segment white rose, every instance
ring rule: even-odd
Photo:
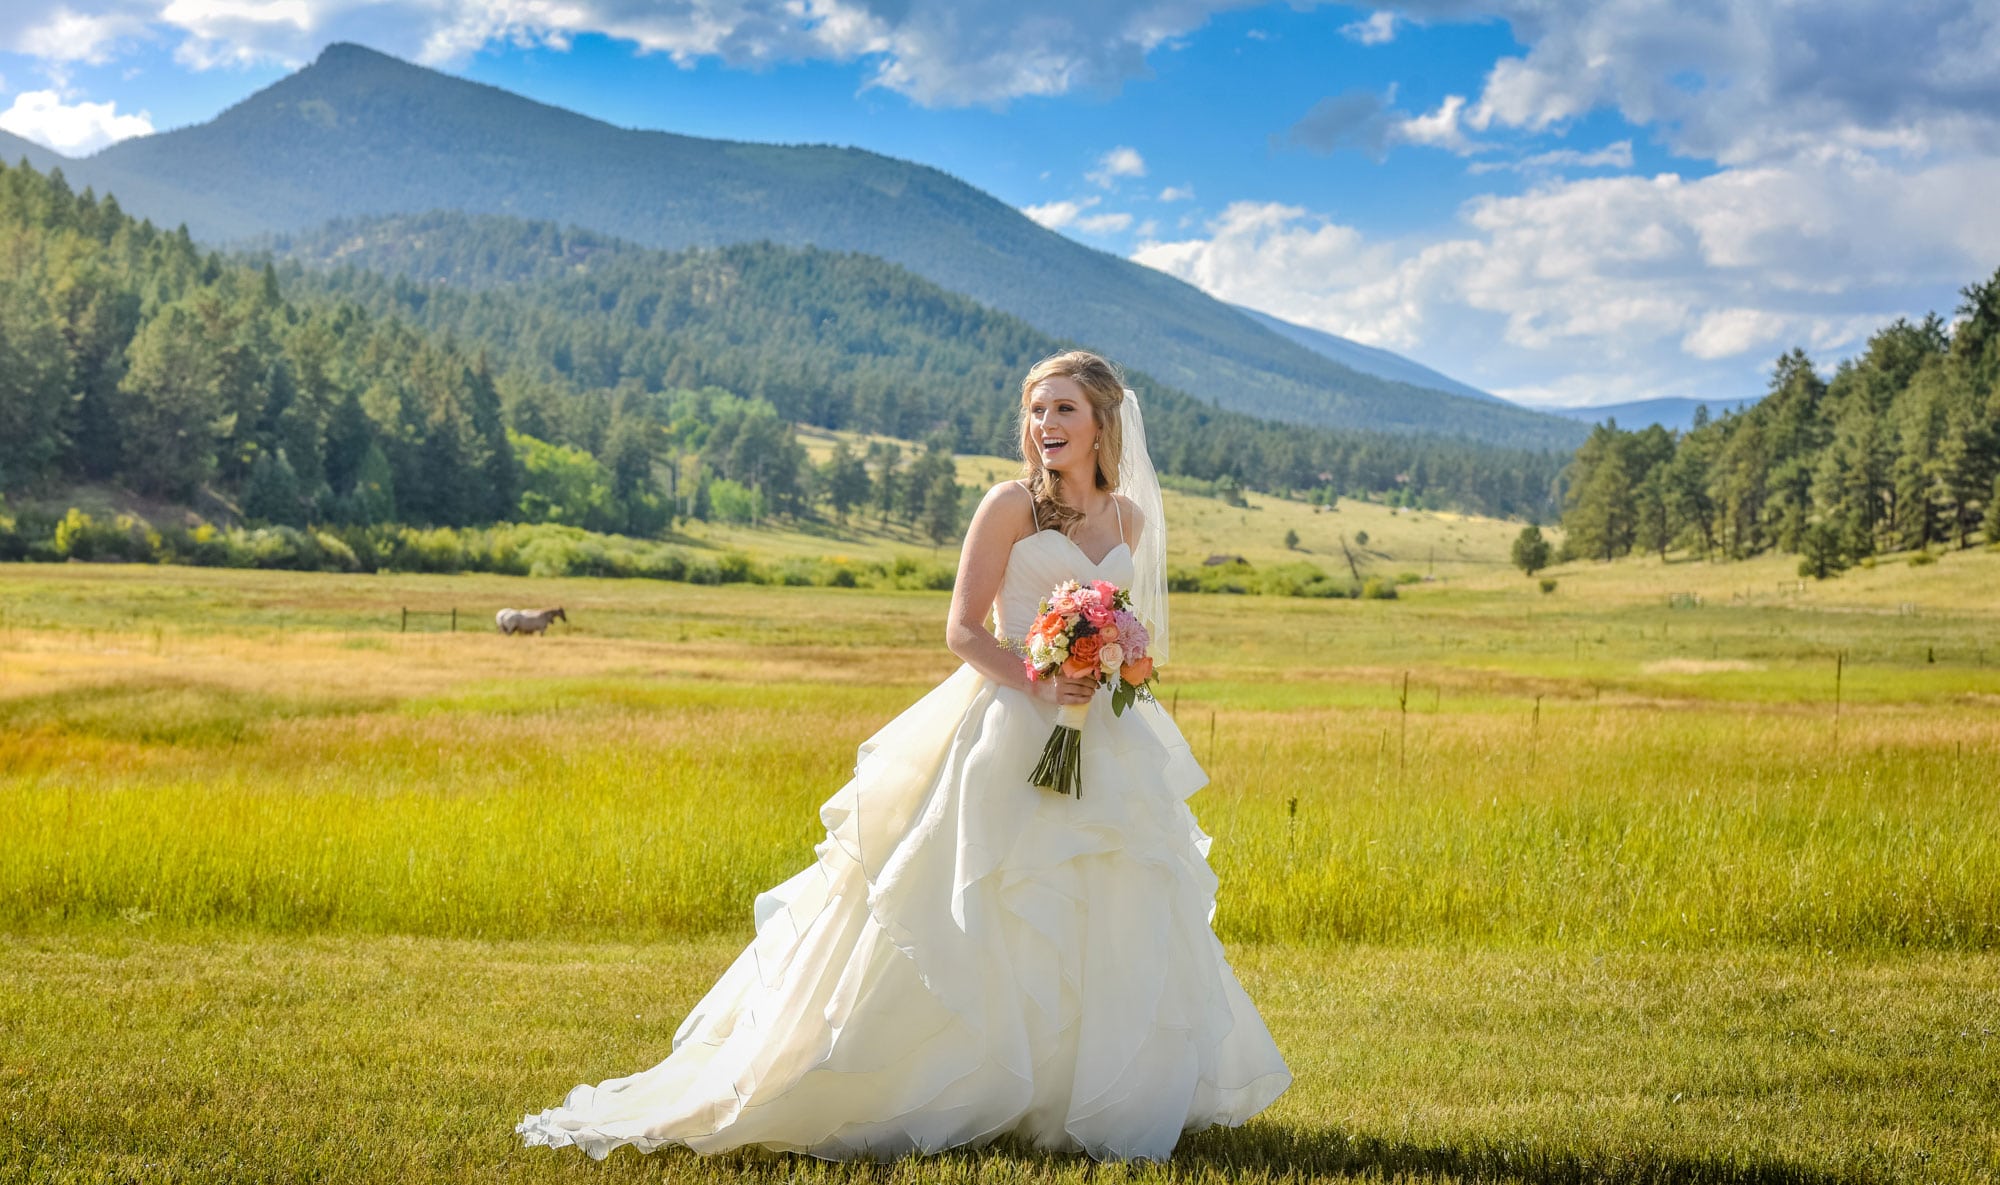
[[[1115,673],[1122,667],[1124,659],[1124,652],[1122,646],[1117,643],[1111,643],[1102,647],[1100,654],[1100,663],[1103,669],[1107,672]]]

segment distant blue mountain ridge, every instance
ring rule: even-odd
[[[1620,428],[1631,429],[1658,424],[1671,430],[1685,431],[1692,428],[1697,408],[1707,406],[1711,418],[1718,418],[1726,412],[1738,413],[1755,404],[1760,397],[1749,397],[1732,401],[1691,399],[1672,397],[1589,407],[1545,407],[1536,409],[1593,424],[1613,419]]]
[[[1349,368],[1382,378],[1496,403],[1509,404],[1505,400],[1384,349],[1368,346],[1337,335],[1293,323],[1245,306],[1237,305],[1237,309],[1263,326],[1284,337]]]
[[[1593,425],[1613,418],[1621,428],[1632,429],[1657,424],[1675,431],[1688,431],[1693,425],[1697,408],[1706,405],[1713,418],[1727,411],[1739,412],[1757,402],[1758,395],[1734,400],[1702,400],[1671,397],[1586,407],[1557,407],[1517,403],[1498,397],[1389,351],[1355,342],[1340,336],[1289,322],[1240,304],[1234,307],[1267,329],[1351,369],[1388,380],[1555,415]]]

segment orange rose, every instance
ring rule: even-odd
[[[1107,624],[1100,628],[1099,634],[1106,644],[1117,642],[1119,638],[1119,632],[1116,624]]]
[[[1083,662],[1072,657],[1062,664],[1061,671],[1065,676],[1075,679],[1084,679],[1094,677],[1097,673],[1097,668],[1095,664],[1090,662]]]
[[[1154,662],[1149,656],[1125,663],[1120,670],[1120,678],[1126,683],[1135,685],[1145,682],[1153,673]]]
[[[1069,650],[1069,655],[1072,660],[1085,664],[1094,669],[1099,661],[1101,652],[1105,643],[1101,634],[1092,634],[1073,640]]]
[[[1042,637],[1052,639],[1058,636],[1062,631],[1063,618],[1059,614],[1051,612],[1044,615],[1034,626],[1032,632],[1039,633]]]

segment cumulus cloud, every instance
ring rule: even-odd
[[[1039,224],[1051,230],[1060,230],[1075,223],[1085,210],[1098,204],[1101,199],[1094,195],[1083,199],[1056,201],[1022,208],[1022,213]]]
[[[137,35],[164,35],[176,46],[177,58],[194,68],[245,62],[303,63],[331,40],[352,39],[433,64],[453,63],[489,44],[505,41],[565,48],[577,35],[600,34],[685,63],[710,57],[738,67],[808,60],[863,61],[871,67],[868,83],[934,106],[1004,103],[1017,97],[1058,95],[1081,89],[1110,90],[1147,73],[1146,56],[1203,26],[1216,11],[1243,6],[1249,0],[1115,0],[1086,4],[1048,0],[527,0],[65,0],[59,5],[26,0],[0,7],[0,49],[56,60],[101,60],[113,42]]]
[[[1490,390],[1528,392],[1548,402],[1604,402],[1668,394],[1732,398],[1756,391],[1772,356],[1796,344],[1829,356],[1850,352],[1892,316],[1951,308],[1956,287],[1989,274],[2000,259],[2000,224],[1945,214],[1967,195],[2000,187],[2000,160],[1958,161],[1897,169],[1863,158],[1838,157],[1732,170],[1693,180],[1677,176],[1592,178],[1544,185],[1518,196],[1477,198],[1462,209],[1456,234],[1420,240],[1377,241],[1297,206],[1238,202],[1206,226],[1204,236],[1142,243],[1133,257],[1228,299],[1368,343],[1406,351]]]
[[[55,64],[82,62],[97,64],[108,61],[116,44],[144,33],[156,4],[142,2],[135,6],[115,0],[84,0],[83,12],[68,5],[10,4],[0,8],[0,48]]]
[[[151,134],[154,130],[149,113],[119,114],[114,102],[94,103],[83,101],[66,103],[62,95],[53,90],[36,90],[19,93],[9,108],[0,114],[0,129],[43,145],[69,157],[85,155],[123,139]]]
[[[1413,116],[1394,108],[1395,86],[1384,95],[1360,89],[1322,99],[1290,128],[1287,139],[1292,144],[1323,156],[1344,149],[1357,150],[1379,161],[1385,158],[1391,147],[1407,144],[1439,148],[1463,155],[1485,150],[1488,146],[1466,136],[1463,124],[1466,101],[1462,96],[1448,95],[1432,114]]]
[[[1396,17],[1392,11],[1376,11],[1365,19],[1345,25],[1339,30],[1342,36],[1365,46],[1385,44],[1393,40],[1395,35]]]
[[[1192,186],[1167,186],[1161,190],[1157,197],[1158,201],[1165,203],[1190,200],[1195,196]]]
[[[1496,62],[1469,117],[1474,129],[1501,126],[1535,131],[1559,127],[1598,107],[1612,107],[1636,125],[1661,127],[1683,154],[1731,164],[1757,162],[1833,148],[1920,155],[1935,148],[1991,151],[2000,145],[2000,7],[1987,0],[1851,0],[1845,3],[1664,5],[1648,0],[1496,0],[1478,9],[1507,20],[1526,53]],[[1461,0],[1412,0],[1406,9],[1447,19],[1469,15]]]
[[[1087,179],[1104,188],[1113,188],[1120,178],[1140,178],[1146,176],[1146,166],[1140,153],[1128,146],[1118,146],[1104,154],[1099,160],[1097,168],[1087,174]]]

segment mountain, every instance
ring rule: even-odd
[[[516,427],[535,436],[599,451],[617,405],[637,394],[715,388],[766,400],[784,420],[913,440],[944,431],[960,449],[1008,455],[1017,448],[1018,376],[1061,344],[1011,315],[996,312],[874,256],[759,243],[667,252],[548,222],[441,211],[418,215],[346,220],[260,243],[278,262],[273,278],[311,309],[359,309],[477,351],[496,368]],[[1451,438],[1277,424],[1211,406],[1136,369],[1127,376],[1144,393],[1152,453],[1164,472],[1199,480],[1231,479],[1260,488],[1387,492],[1499,513],[1535,513],[1567,458],[1546,451],[1510,449]],[[541,412],[523,414],[520,398],[532,392]]]
[[[1221,407],[1286,421],[1392,432],[1452,435],[1520,447],[1570,449],[1582,434],[1561,418],[1364,374],[1279,335],[1178,279],[1078,244],[1036,224],[1004,203],[935,169],[850,148],[750,144],[623,129],[350,45],[335,45],[310,66],[237,104],[208,123],[119,143],[88,159],[62,165],[72,181],[115,193],[128,209],[216,244],[310,227],[333,218],[446,209],[556,220],[668,250],[759,241],[873,254],[1066,341],[1081,342]]]
[[[1238,304],[1237,310],[1271,331],[1350,369],[1397,382],[1510,406],[1518,406],[1387,350],[1368,346],[1339,336],[1296,324]]]
[[[1599,423],[1614,419],[1621,428],[1632,429],[1657,424],[1672,430],[1685,431],[1692,429],[1697,409],[1706,405],[1712,418],[1718,418],[1725,412],[1740,412],[1757,402],[1757,398],[1746,398],[1733,403],[1683,398],[1661,398],[1657,399],[1591,407],[1545,408],[1548,412],[1586,423]]]
[[[4,131],[0,131],[0,163],[13,164],[25,160],[38,171],[47,172],[53,168],[74,169],[77,163],[38,144]]]

